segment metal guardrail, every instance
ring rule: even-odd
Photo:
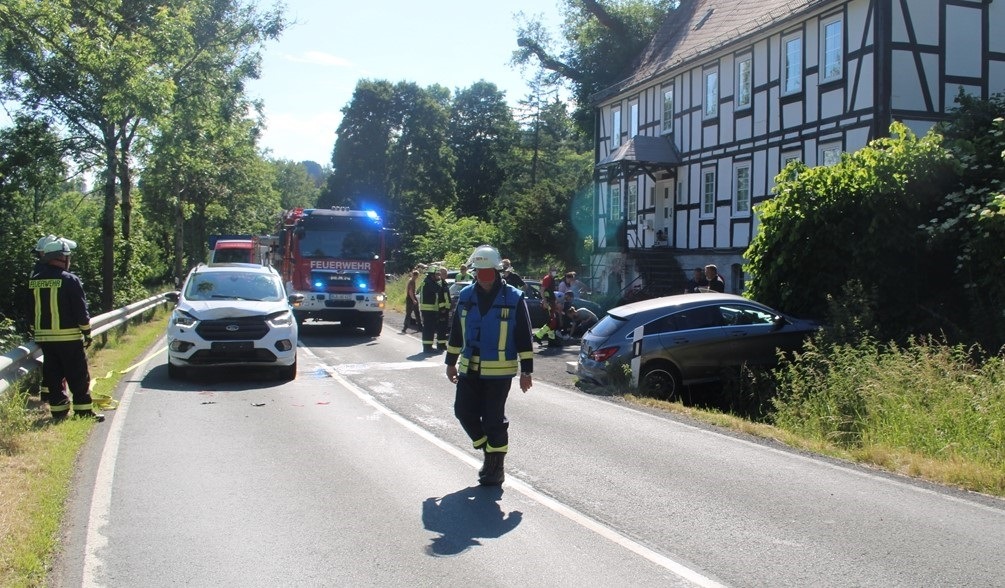
[[[39,368],[41,364],[42,349],[34,342],[28,342],[0,356],[0,394],[4,393],[15,381]],[[165,294],[160,294],[92,318],[91,322],[92,330],[92,336],[96,336],[121,325],[138,315],[159,305],[168,302]]]

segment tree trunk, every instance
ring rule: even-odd
[[[106,162],[104,194],[104,203],[101,221],[102,251],[101,275],[102,275],[101,309],[104,313],[113,309],[114,293],[115,259],[114,255],[115,245],[115,222],[117,165],[117,141],[113,124],[109,123],[104,128],[104,139]]]

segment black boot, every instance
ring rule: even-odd
[[[91,410],[81,410],[74,412],[74,417],[76,418],[93,420],[97,422],[103,422],[105,419],[105,415],[101,413],[96,413]]]
[[[504,481],[504,466],[505,452],[490,452],[486,454],[485,464],[483,467],[485,473],[480,473],[479,480],[479,484],[487,486],[500,486]]]
[[[430,345],[424,345],[423,348],[423,353],[433,353],[433,347]]]

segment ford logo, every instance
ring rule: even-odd
[[[236,324],[230,324],[225,327],[227,331],[231,332],[235,332],[239,330],[240,326]]]

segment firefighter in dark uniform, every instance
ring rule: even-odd
[[[467,265],[476,271],[476,282],[461,290],[455,311],[445,360],[447,378],[456,385],[454,412],[462,427],[473,442],[473,447],[484,452],[484,463],[479,472],[479,484],[491,486],[500,485],[504,482],[504,459],[508,450],[508,421],[505,415],[505,406],[513,378],[519,374],[519,387],[525,392],[532,386],[533,352],[530,317],[524,292],[502,280],[500,271],[503,267],[498,250],[484,244],[474,250]]]
[[[418,288],[419,308],[422,320],[422,336],[423,352],[430,353],[434,351],[434,345],[439,350],[446,350],[447,346],[446,328],[445,324],[441,324],[441,313],[444,308],[449,309],[449,296],[444,302],[444,293],[440,283],[439,268],[434,265],[429,265],[426,270],[425,278]]]
[[[71,405],[63,386],[64,378],[72,395],[73,416],[103,421],[104,415],[94,412],[90,392],[90,377],[85,350],[91,343],[90,319],[81,280],[69,271],[71,250],[76,247],[76,242],[62,238],[58,238],[43,245],[41,263],[36,267],[28,281],[32,296],[34,339],[43,352],[42,377],[43,399],[48,403],[53,421],[61,421],[69,417]]]

